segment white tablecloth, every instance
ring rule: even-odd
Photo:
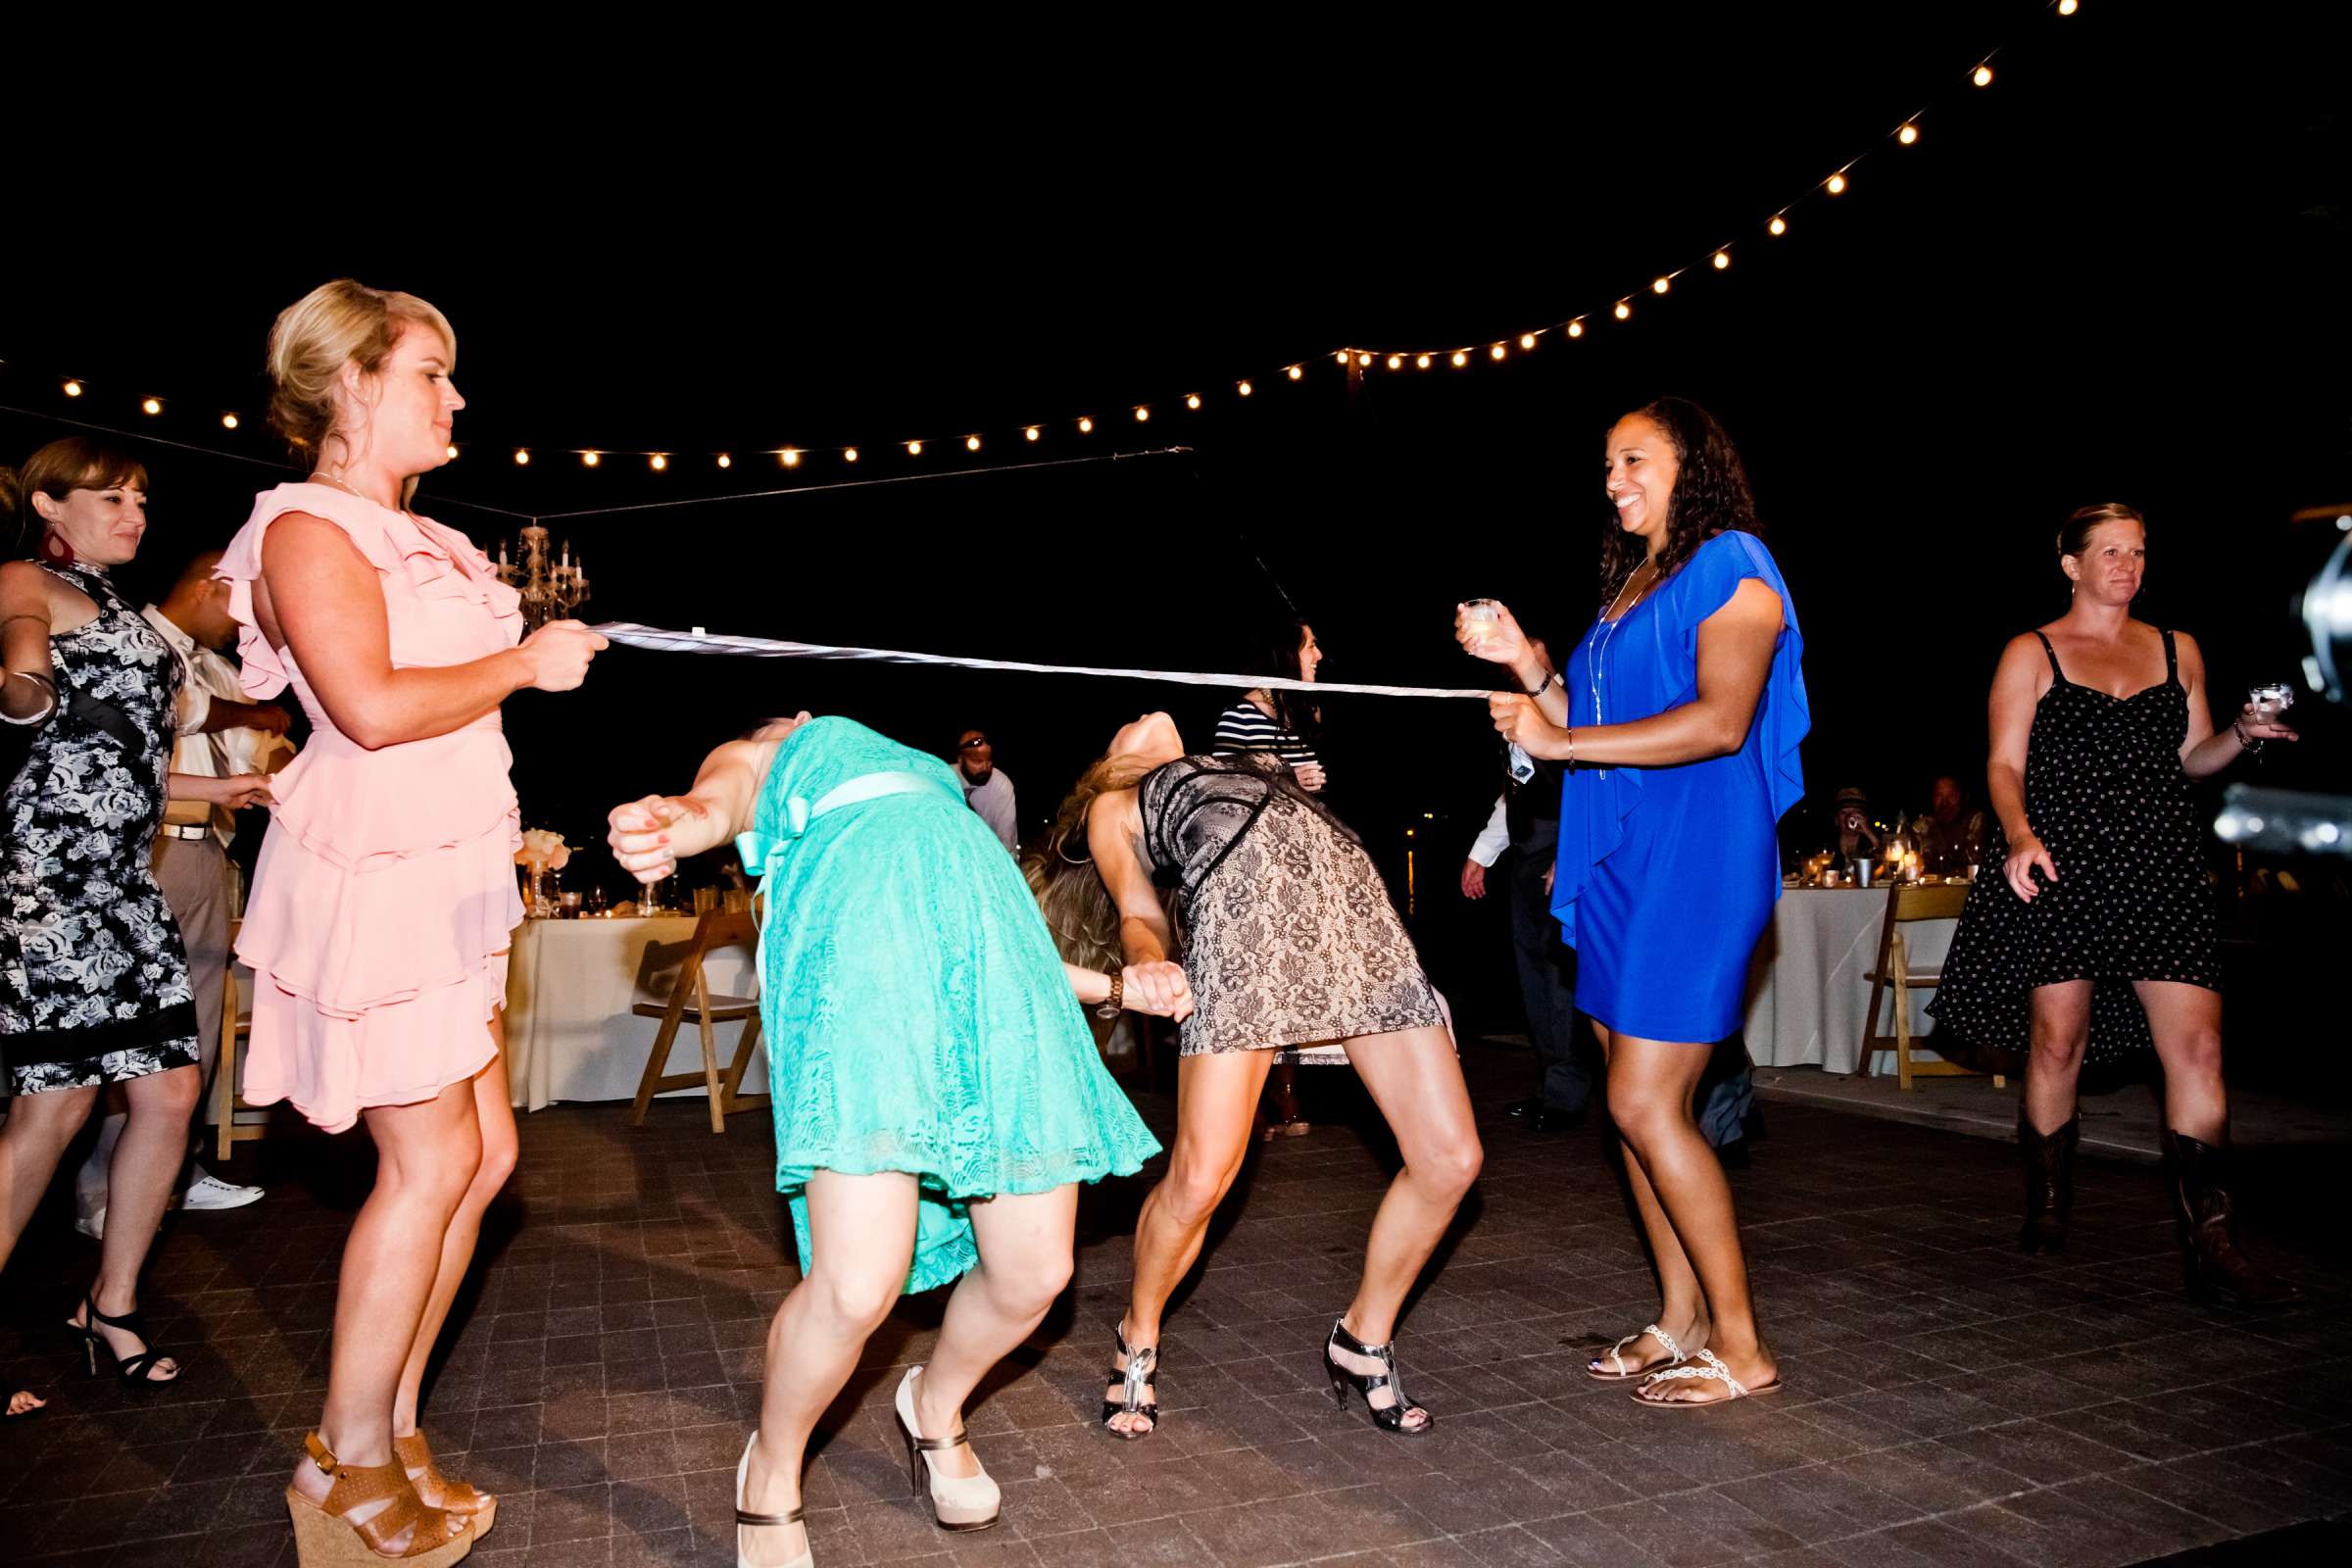
[[[1743,1035],[1753,1061],[1768,1066],[1818,1065],[1837,1073],[1855,1071],[1872,985],[1865,977],[1875,964],[1889,895],[1884,889],[1788,889],[1782,894],[1751,968]],[[1936,968],[1943,962],[1957,920],[1908,921],[1903,928],[1913,969]],[[1933,989],[1911,993],[1913,1038],[1930,1034],[1933,1024],[1923,1010]],[[1882,1002],[1881,1029],[1892,1030],[1891,992]]]
[[[633,1015],[634,986],[644,952],[651,943],[684,941],[695,930],[695,916],[525,921],[515,934],[509,966],[506,1035],[511,1091],[514,1104],[536,1111],[555,1102],[632,1100],[661,1022]],[[705,967],[713,994],[756,995],[750,949],[740,947],[711,954]],[[697,1070],[700,1039],[691,1023],[682,1024],[673,1046],[669,1071]],[[717,1026],[721,1067],[730,1057],[741,1023]],[[756,1054],[745,1076],[746,1089],[765,1088],[764,1051]],[[696,1088],[672,1093],[702,1095]]]

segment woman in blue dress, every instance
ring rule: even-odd
[[[1607,1058],[1607,1105],[1624,1143],[1627,1172],[1662,1287],[1659,1318],[1588,1365],[1600,1381],[1640,1381],[1639,1401],[1675,1407],[1723,1401],[1778,1388],[1777,1364],[1757,1334],[1728,1181],[1693,1117],[1693,1095],[1715,1043],[1738,1030],[1749,958],[1781,890],[1776,821],[1803,794],[1797,747],[1809,724],[1800,665],[1801,640],[1787,584],[1759,536],[1744,469],[1727,434],[1701,407],[1670,397],[1623,417],[1606,438],[1606,490],[1611,509],[1601,551],[1601,612],[1558,675],[1537,662],[1507,611],[1497,626],[1456,624],[1466,650],[1511,668],[1525,692],[1491,699],[1497,731],[1535,756],[1568,762],[1552,903],[1567,944],[1578,952],[1578,1005],[1592,1018]]]
[[[1001,1494],[965,1443],[960,1410],[981,1377],[1033,1333],[1071,1276],[1077,1183],[1135,1172],[1159,1148],[1102,1064],[1077,1001],[1184,1014],[1190,1003],[1175,965],[1136,966],[1116,975],[1065,970],[1017,866],[966,801],[953,768],[845,718],[797,715],[712,751],[687,795],[650,798],[613,808],[609,840],[621,866],[649,884],[674,873],[679,858],[733,843],[766,887],[758,957],[780,1189],[788,1198],[804,1278],[785,1298],[769,1330],[761,1419],[737,1469],[738,1563],[807,1568],[800,1478],[808,1438],[899,1296],[955,1283],[929,1361],[905,1372],[894,1398],[913,1479],[945,1530],[978,1530],[997,1523]]]

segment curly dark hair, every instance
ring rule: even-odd
[[[1624,416],[1644,416],[1664,431],[1676,450],[1678,472],[1670,498],[1665,541],[1657,559],[1661,577],[1674,573],[1704,541],[1733,528],[1759,535],[1763,532],[1742,462],[1728,433],[1707,410],[1687,399],[1671,396],[1657,399]],[[1623,530],[1615,507],[1609,508],[1603,525],[1600,553],[1600,600],[1604,613],[1648,554],[1644,541]]]

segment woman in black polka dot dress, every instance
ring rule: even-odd
[[[2165,1072],[2165,1150],[2191,1293],[2248,1304],[2282,1299],[2294,1291],[2251,1264],[2235,1245],[2225,1169],[2229,1115],[2222,1076],[2217,931],[2189,782],[2228,767],[2256,740],[2294,740],[2294,731],[2245,712],[2217,734],[2206,707],[2202,656],[2191,638],[2131,617],[2145,565],[2145,522],[2132,509],[2113,504],[2079,510],[2058,536],[2059,559],[2075,596],[2066,615],[2008,644],[1991,690],[1988,792],[1996,816],[1930,1013],[1975,1045],[2028,1055],[2018,1132],[2026,1166],[2027,1215],[2019,1242],[2029,1252],[2063,1250],[2079,1125],[2078,1079],[2084,1060],[2111,1061],[2153,1047]]]

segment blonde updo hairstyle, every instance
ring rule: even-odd
[[[350,458],[351,432],[335,428],[334,387],[346,366],[356,365],[366,376],[380,373],[397,342],[411,323],[426,325],[440,336],[453,370],[456,357],[455,332],[442,313],[430,303],[408,293],[373,288],[344,277],[321,285],[279,314],[269,335],[267,360],[273,388],[268,411],[269,421],[299,459],[315,467],[324,460],[329,442],[343,443]]]

